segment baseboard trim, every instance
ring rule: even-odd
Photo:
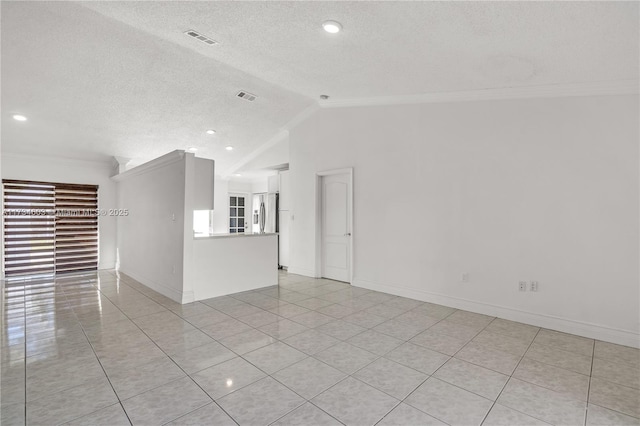
[[[361,279],[354,279],[353,285],[359,287],[423,301],[492,316],[577,335],[631,347],[640,348],[640,335],[631,331],[613,328],[605,326],[548,315],[519,310],[507,307],[469,300],[416,289],[397,286],[391,286]]]
[[[287,270],[288,273],[293,274],[301,275],[309,277],[316,278],[315,273],[315,271],[309,269],[301,268],[293,266],[289,266]]]
[[[116,265],[115,262],[109,262],[105,263],[99,263],[98,268],[98,270],[112,270],[116,269]]]
[[[185,291],[183,292],[182,293],[182,304],[190,303],[195,301],[195,296],[194,291]]]
[[[193,301],[193,292],[185,292],[179,291],[146,277],[142,274],[128,270],[124,268],[120,268],[118,272],[125,274],[149,288],[179,303],[189,303],[184,301],[186,295],[190,293],[191,301]]]

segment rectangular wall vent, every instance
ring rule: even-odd
[[[249,93],[245,91],[239,91],[236,96],[240,98],[244,99],[251,102],[256,101],[254,100],[258,97],[256,95]]]
[[[193,30],[189,30],[184,32],[184,34],[202,42],[208,45],[215,45],[220,43],[216,41],[199,33]]]

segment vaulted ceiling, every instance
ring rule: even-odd
[[[637,2],[285,2],[177,2],[141,1],[43,2],[5,1],[1,2],[2,70],[2,151],[92,159],[120,156],[142,162],[176,149],[197,148],[199,156],[216,159],[218,170],[229,172],[306,109],[317,105],[320,94],[335,100],[401,96],[488,89],[639,80],[639,6]],[[340,21],[344,29],[339,34],[327,34],[320,25],[328,19]],[[191,28],[219,42],[209,46],[183,34]],[[254,103],[235,97],[241,89],[259,96]],[[18,123],[10,118],[14,112],[28,116],[28,122]],[[206,129],[216,129],[216,135],[206,135]]]

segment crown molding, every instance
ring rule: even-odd
[[[168,165],[177,162],[182,161],[185,156],[194,155],[191,153],[187,153],[183,150],[176,150],[150,161],[130,169],[122,173],[112,176],[111,179],[118,182],[131,178]]]
[[[0,158],[4,161],[10,161],[12,158],[17,159],[31,161],[41,161],[49,163],[55,163],[71,165],[81,165],[93,167],[111,167],[111,159],[100,160],[94,159],[84,159],[67,157],[47,156],[36,154],[19,153],[13,152],[1,151]]]
[[[336,99],[315,102],[307,107],[283,126],[269,139],[240,160],[221,172],[221,178],[227,179],[243,166],[279,142],[288,135],[289,130],[295,127],[321,108],[340,108],[349,107],[399,105],[429,103],[464,102],[490,100],[500,100],[584,96],[623,95],[636,94],[640,93],[640,80],[619,80],[613,81],[576,83],[551,85],[501,88],[464,91],[430,93],[415,95],[391,96],[372,97],[366,98]]]
[[[335,108],[365,106],[377,106],[411,104],[449,102],[461,102],[491,100],[502,100],[559,97],[582,96],[623,95],[640,93],[640,80],[619,80],[615,81],[576,83],[552,85],[501,88],[463,91],[429,93],[414,95],[390,96],[329,100],[319,102],[320,108]]]

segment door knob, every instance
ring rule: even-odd
[[[351,236],[351,233],[345,233],[344,236]]]

